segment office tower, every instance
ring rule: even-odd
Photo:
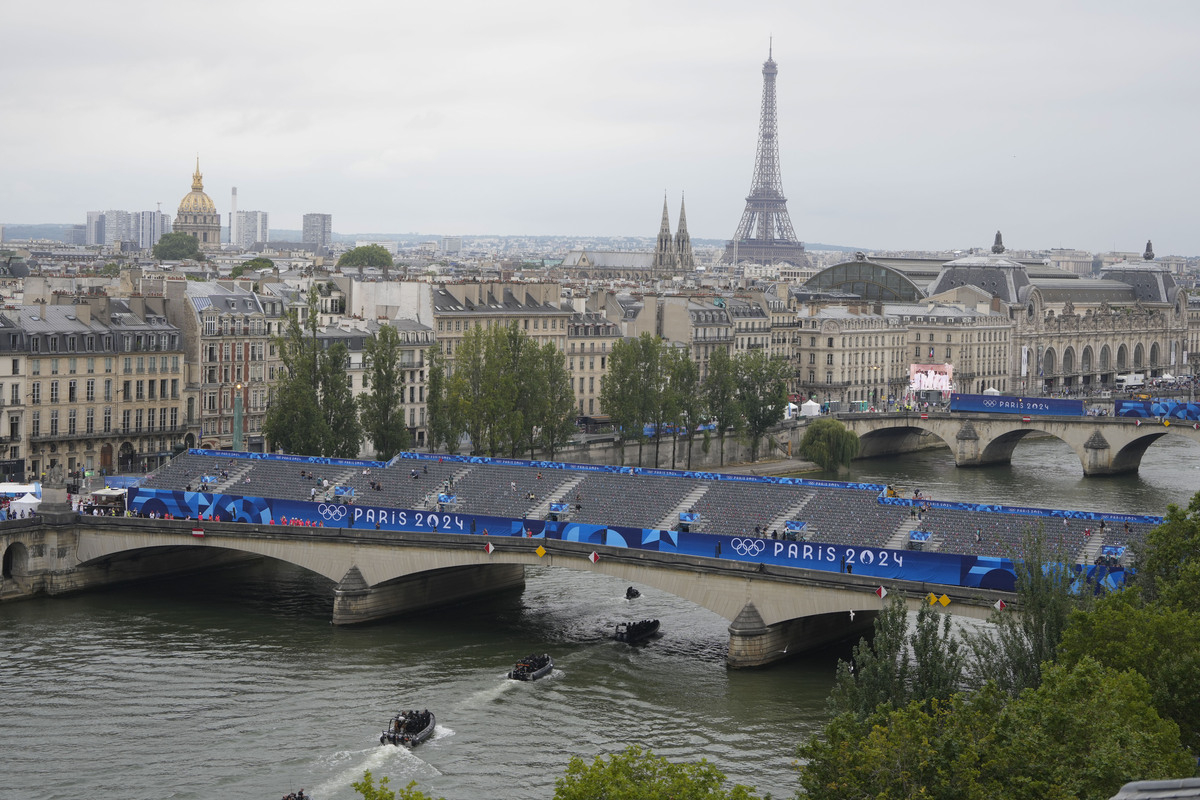
[[[269,242],[269,213],[260,211],[238,211],[234,217],[232,230],[237,232],[231,240],[234,245],[243,250],[247,250],[255,244]]]
[[[166,233],[170,232],[169,217],[156,210],[137,212],[132,215],[133,227],[133,239],[141,250],[151,250]]]
[[[786,206],[786,198],[783,193],[778,148],[775,85],[778,69],[769,50],[769,56],[762,69],[763,85],[759,133],[752,186],[745,209],[732,241],[728,243],[721,261],[728,263],[745,260],[767,263],[786,261],[799,266],[807,265],[809,261],[803,245],[796,237]]]
[[[97,211],[91,211],[87,213],[85,245],[103,245],[105,241],[105,224],[103,212]]]
[[[312,245],[319,250],[328,248],[332,241],[332,218],[331,214],[309,213],[303,215],[302,240],[304,244]]]
[[[458,255],[462,249],[462,237],[458,236],[441,237],[440,248],[440,252],[445,255]]]

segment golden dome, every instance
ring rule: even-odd
[[[178,210],[178,214],[217,214],[215,204],[203,190],[202,177],[197,157],[196,170],[193,175],[192,190],[181,200]]]

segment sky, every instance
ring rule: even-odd
[[[88,210],[161,208],[173,216],[199,156],[206,190],[225,218],[236,185],[240,209],[269,211],[272,228],[298,228],[305,212],[331,213],[335,231],[480,235],[655,236],[666,192],[673,226],[684,194],[691,236],[727,240],[735,231],[751,186],[762,92],[762,64],[773,40],[782,177],[792,222],[801,240],[875,249],[944,249],[989,246],[998,228],[1011,249],[1141,250],[1150,238],[1158,254],[1200,255],[1197,191],[1200,175],[1200,2],[1175,2],[810,2],[806,0],[607,2],[479,2],[206,0],[200,3],[46,0],[0,7],[6,50],[0,66],[0,223],[84,222]]]

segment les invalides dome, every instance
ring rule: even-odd
[[[197,239],[201,250],[215,250],[220,248],[221,228],[221,219],[212,200],[203,190],[202,176],[197,158],[196,170],[193,175],[192,189],[180,202],[175,222],[173,228],[174,232],[190,234]]]

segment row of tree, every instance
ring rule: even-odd
[[[432,355],[427,393],[428,433],[430,451],[443,446],[455,454],[464,433],[468,437],[476,453],[514,457],[527,451],[531,457],[540,449],[553,457],[576,431],[573,387],[564,354],[551,342],[540,344],[515,325],[469,328],[458,346],[452,370],[438,351]]]
[[[1096,597],[1092,586],[1043,547],[1041,532],[1030,534],[1024,559],[1018,562],[1018,604],[995,615],[993,625],[957,634],[948,619],[926,606],[917,614],[914,633],[908,634],[909,615],[898,593],[876,621],[875,637],[856,646],[851,663],[841,663],[830,705],[834,717],[821,733],[800,747],[802,789],[812,798],[1091,798],[1105,800],[1130,780],[1179,778],[1196,775],[1200,740],[1200,524],[1199,493],[1185,510],[1171,505],[1166,518],[1137,549],[1137,572],[1126,589]]]
[[[356,399],[351,382],[349,349],[344,342],[335,342],[326,347],[318,336],[318,289],[310,288],[304,321],[291,310],[285,332],[277,341],[283,370],[272,389],[274,393],[264,419],[263,432],[272,445],[287,452],[349,458],[358,457],[364,435],[373,443],[377,458],[386,459],[411,445],[404,417],[404,370],[400,367],[401,343],[396,329],[386,325],[365,342],[363,355],[366,391]]]
[[[743,433],[750,442],[752,460],[757,460],[760,443],[765,432],[784,418],[788,401],[786,388],[791,369],[786,359],[769,355],[763,350],[744,351],[732,357],[724,348],[716,347],[709,358],[707,374],[701,379],[699,365],[691,358],[689,349],[644,333],[636,339],[617,340],[609,357],[607,375],[601,384],[601,406],[612,421],[621,441],[637,441],[639,466],[642,460],[643,446],[649,439],[655,443],[655,464],[664,434],[672,437],[672,466],[676,464],[678,439],[671,431],[686,432],[686,466],[691,468],[692,444],[699,426],[711,422],[720,447],[720,460],[723,465],[726,434]],[[704,441],[707,449],[708,435],[706,431]]]

